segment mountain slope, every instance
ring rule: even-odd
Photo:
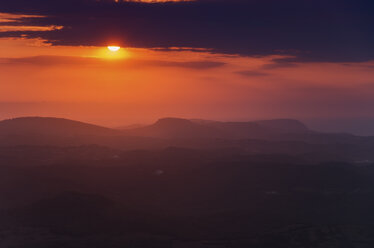
[[[102,135],[115,135],[119,133],[117,130],[107,128],[72,120],[64,119],[60,118],[44,117],[23,117],[19,118],[11,119],[0,121],[0,136],[19,135],[44,135],[63,136],[67,136]]]
[[[182,119],[178,118],[164,118],[151,125],[142,127],[123,130],[112,129],[76,121],[58,118],[26,117],[0,121],[0,146],[28,145],[33,146],[67,146],[98,145],[127,150],[136,149],[161,149],[170,146],[197,148],[228,148],[237,147],[244,148],[239,144],[241,140],[293,141],[315,144],[359,144],[369,148],[374,142],[374,138],[362,137],[346,134],[335,134],[321,133],[310,130],[303,124],[296,120],[285,119],[248,122],[226,122]],[[245,150],[251,148],[246,146]]]
[[[191,120],[176,118],[164,118],[149,126],[127,130],[127,134],[138,136],[165,138],[175,138],[192,139],[211,138],[234,139],[268,139],[278,137],[288,133],[293,134],[307,133],[311,131],[303,124],[296,120],[274,120],[251,122],[225,122],[196,120]]]
[[[301,132],[306,132],[310,131],[306,125],[305,125],[301,122],[297,120],[289,119],[275,119],[273,120],[266,120],[256,121],[255,123],[259,124],[261,126],[275,129],[280,131],[292,133]]]
[[[217,136],[218,129],[196,123],[186,119],[172,118],[164,118],[159,120],[155,123],[151,125],[139,128],[132,129],[125,132],[130,135],[147,137],[164,138],[189,138],[193,139],[198,138],[211,138]]]
[[[18,118],[0,121],[0,146],[30,145],[35,146],[45,145],[60,146],[84,145],[93,144],[102,144],[101,138],[106,138],[115,137],[121,135],[120,131],[81,122],[66,119],[45,117],[21,117],[23,118]]]

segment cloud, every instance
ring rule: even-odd
[[[113,40],[121,43],[125,46],[145,48],[162,48],[177,47],[208,48],[217,53],[236,54],[244,56],[262,56],[274,54],[290,54],[295,56],[291,62],[356,62],[374,60],[374,34],[372,30],[374,19],[372,12],[374,8],[374,2],[370,0],[319,0],[311,1],[289,0],[280,1],[276,0],[253,1],[237,0],[203,0],[191,2],[152,4],[133,2],[116,3],[112,1],[80,0],[3,0],[0,8],[1,12],[19,12],[37,15],[46,15],[46,18],[33,18],[27,23],[42,26],[63,26],[63,29],[44,32],[24,32],[1,34],[11,36],[24,35],[46,39],[57,45],[104,45]]]
[[[298,64],[294,63],[286,62],[288,61],[278,60],[273,60],[273,62],[268,64],[263,65],[261,68],[265,70],[269,70],[281,68],[293,68],[298,67]]]
[[[143,68],[147,66],[152,67],[173,67],[189,69],[200,70],[204,70],[211,69],[224,66],[226,64],[223,62],[209,61],[177,61],[159,60],[133,59],[109,60],[104,58],[90,57],[66,56],[30,56],[32,57],[10,58],[0,58],[0,64],[7,65],[18,65],[25,64],[37,66],[45,66],[68,65],[94,66],[107,67],[126,67],[137,68],[135,67]]]
[[[251,70],[247,70],[243,71],[238,71],[235,73],[242,75],[242,76],[251,77],[260,77],[267,76],[271,75],[271,74],[259,71]]]
[[[50,25],[45,26],[35,25],[28,25],[30,22],[30,20],[44,18],[44,16],[34,15],[11,14],[9,14],[11,13],[0,13],[0,33],[16,32],[20,32],[24,31],[28,32],[45,31],[60,30],[64,27],[60,26]]]
[[[226,64],[222,62],[208,61],[191,61],[185,62],[165,61],[159,61],[155,63],[159,64],[157,65],[163,66],[180,67],[192,69],[210,69],[224,66]]]

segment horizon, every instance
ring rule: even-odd
[[[374,92],[373,83],[374,51],[371,45],[374,41],[370,26],[374,21],[369,11],[373,3],[367,0],[356,2],[352,0],[302,3],[295,0],[287,0],[281,4],[273,0],[265,2],[211,0],[183,1],[105,1],[83,0],[33,1],[17,0],[3,2],[0,6],[0,58],[0,118],[30,115],[57,116],[113,126],[134,123],[148,123],[162,116],[240,121],[244,120],[288,118],[301,120],[320,130],[330,131],[334,129],[359,134],[374,134],[374,109]],[[193,13],[207,13],[198,16],[192,21],[189,16]]]
[[[31,116],[26,115],[24,116],[13,116],[5,118],[0,118],[0,122],[5,120],[9,120],[21,118],[51,118],[64,119],[76,121],[91,124],[108,128],[116,129],[121,128],[135,126],[145,126],[153,124],[157,122],[158,120],[170,118],[192,120],[218,121],[219,122],[252,122],[268,120],[295,120],[299,121],[305,125],[312,130],[319,132],[334,133],[347,133],[359,136],[374,136],[374,122],[374,118],[368,119],[356,119],[352,120],[342,119],[325,119],[319,120],[314,119],[310,120],[310,119],[282,118],[274,118],[256,119],[252,118],[230,119],[210,119],[193,117],[187,118],[180,116],[166,116],[153,119],[149,121],[129,122],[115,122],[118,124],[112,125],[108,122],[104,120],[96,120],[87,119],[89,120],[69,118],[62,116],[57,116],[29,115]]]

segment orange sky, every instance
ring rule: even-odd
[[[0,119],[29,115],[35,115],[63,117],[113,126],[138,122],[147,123],[166,116],[228,120],[249,120],[265,118],[315,118],[367,116],[371,114],[371,101],[374,89],[372,83],[374,62],[358,63],[278,63],[277,60],[288,56],[247,57],[212,53],[204,49],[181,49],[159,50],[124,48],[114,54],[105,47],[84,47],[52,46],[43,40],[20,38],[0,38]],[[6,23],[11,16],[0,16],[0,22]]]

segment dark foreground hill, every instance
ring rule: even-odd
[[[27,159],[14,163],[10,160],[1,162],[0,171],[0,220],[0,247],[10,248],[59,247],[70,248],[103,247],[174,248],[243,248],[254,247],[258,248],[345,247],[373,247],[374,219],[372,212],[374,205],[374,170],[372,164],[360,166],[343,163],[327,163],[311,165],[296,157],[273,155],[246,156],[229,152],[170,148],[162,151],[145,151],[119,152],[116,157],[87,158],[83,159],[76,158],[55,160],[47,164],[30,163]]]

